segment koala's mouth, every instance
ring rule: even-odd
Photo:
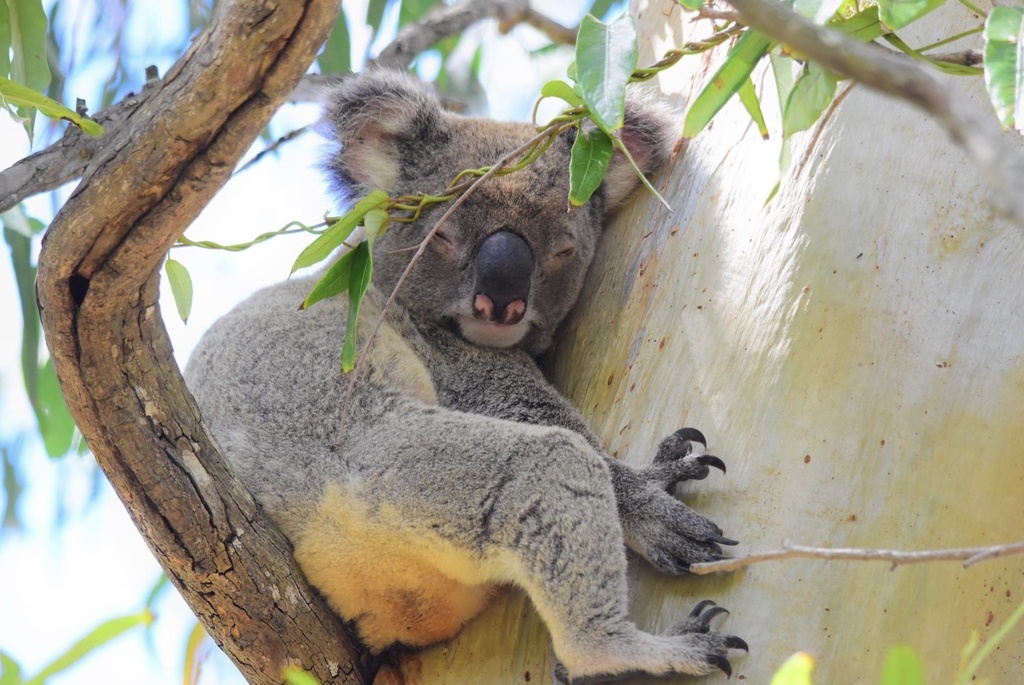
[[[454,318],[455,322],[462,337],[474,344],[486,347],[510,347],[520,342],[530,330],[531,325],[529,316],[514,324],[506,324],[495,322],[483,321],[472,316],[461,314],[457,314]]]

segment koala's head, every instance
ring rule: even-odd
[[[639,182],[625,157],[616,151],[602,185],[584,207],[568,209],[569,158],[576,130],[563,133],[539,159],[521,171],[492,178],[479,186],[437,233],[398,294],[400,302],[416,316],[451,327],[471,343],[492,347],[520,347],[535,355],[547,349],[556,328],[575,303],[607,215],[635,189]],[[533,125],[465,117],[444,111],[435,97],[420,82],[405,73],[381,70],[345,79],[328,93],[324,121],[327,137],[341,144],[324,163],[337,192],[355,198],[378,187],[394,196],[418,193],[441,194],[459,171],[489,166],[536,135]],[[373,283],[386,293],[393,288],[418,245],[450,205],[446,203],[432,207],[414,224],[392,222],[388,231],[375,243]],[[669,155],[673,133],[664,112],[655,105],[634,101],[629,104],[621,138],[645,174],[660,165]]]

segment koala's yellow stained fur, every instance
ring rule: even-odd
[[[321,590],[335,609],[343,616],[356,618],[362,639],[373,649],[382,649],[397,641],[414,646],[426,645],[453,637],[467,621],[479,614],[496,591],[496,586],[482,573],[479,560],[435,535],[412,529],[394,507],[383,507],[373,514],[359,496],[358,483],[342,488],[332,484],[319,501],[315,513],[296,542],[295,555],[311,582]],[[343,565],[337,562],[343,559],[351,562]]]

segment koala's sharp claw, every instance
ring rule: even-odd
[[[715,608],[716,604],[713,600],[706,599],[699,602],[692,610],[689,615],[691,617],[697,617],[701,615],[705,608],[710,606]]]
[[[739,649],[749,653],[749,646],[743,639],[736,636],[730,636],[725,636],[725,643],[728,648],[735,649]]]
[[[680,429],[676,432],[676,436],[681,439],[696,442],[698,442],[706,448],[707,446],[707,441],[702,432],[695,428],[689,427],[685,427]]]
[[[729,679],[731,677],[732,671],[730,663],[725,657],[718,655],[709,655],[707,660],[709,664],[716,667],[725,673]]]
[[[705,535],[705,540],[711,541],[720,544],[730,546],[738,545],[738,541],[733,539],[727,538],[719,534],[713,534]]]
[[[726,473],[726,465],[721,459],[713,455],[702,455],[697,458],[698,463],[704,466],[708,466],[716,468],[720,470],[724,473]]]
[[[709,626],[712,619],[719,615],[730,613],[726,608],[715,606],[709,610],[700,617],[703,624]]]

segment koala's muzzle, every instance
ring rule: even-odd
[[[476,259],[476,279],[473,307],[474,316],[480,320],[508,325],[516,324],[525,316],[531,285],[533,259],[531,249],[521,237],[509,231],[500,231],[489,236],[480,246]]]

